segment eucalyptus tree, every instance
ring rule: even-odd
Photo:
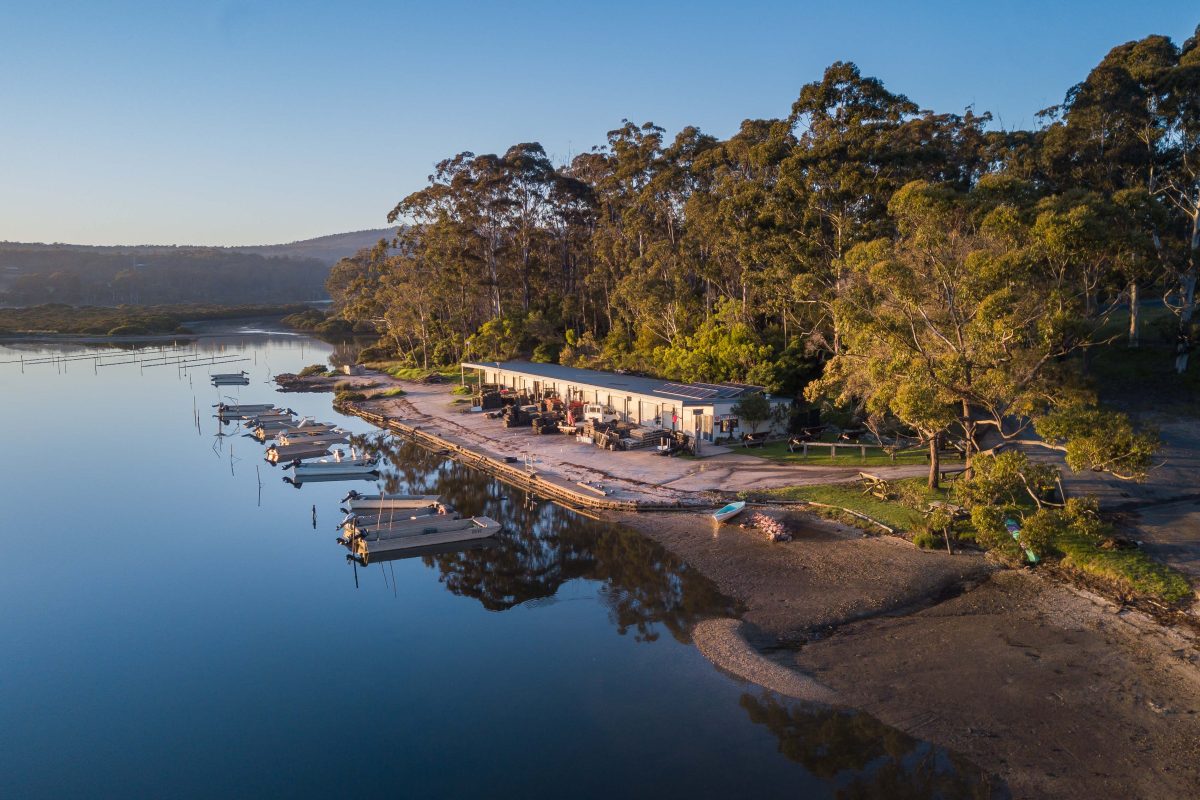
[[[981,216],[965,197],[947,187],[917,181],[896,192],[888,206],[898,233],[853,247],[843,260],[844,280],[832,310],[843,333],[843,346],[826,366],[825,374],[805,391],[811,400],[828,395],[844,403],[860,403],[868,414],[893,416],[917,431],[929,447],[929,486],[939,485],[939,451],[947,435],[961,433],[969,467],[979,447],[978,428],[986,425],[1003,439],[1063,450],[1069,437],[1089,444],[1072,448],[1072,455],[1083,454],[1075,463],[1135,478],[1145,470],[1154,447],[1147,436],[1105,443],[1105,432],[1115,430],[1113,417],[1102,414],[1083,426],[1079,421],[1092,400],[1074,375],[1067,357],[1088,343],[1083,296],[1078,286],[1047,265],[1036,221],[1031,225],[1019,210],[1001,204]],[[1029,428],[1044,419],[1050,421],[1045,439],[1030,438]]]
[[[1042,113],[1056,121],[1043,132],[1041,154],[1046,173],[1055,184],[1054,192],[1073,187],[1093,189],[1118,199],[1129,214],[1125,224],[1140,226],[1143,245],[1130,248],[1123,264],[1132,313],[1131,336],[1136,341],[1136,309],[1140,281],[1162,285],[1167,306],[1180,317],[1175,369],[1185,371],[1190,350],[1200,243],[1200,98],[1200,52],[1195,35],[1179,48],[1165,36],[1151,36],[1114,47],[1083,81],[1069,90],[1063,103]],[[1157,210],[1143,200],[1145,196],[1160,206]],[[1152,260],[1142,256],[1145,249],[1155,254]],[[1153,264],[1158,269],[1147,274]]]

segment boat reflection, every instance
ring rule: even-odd
[[[690,629],[699,619],[737,614],[736,604],[718,591],[714,583],[656,543],[637,532],[612,523],[590,519],[553,503],[540,501],[485,474],[403,440],[375,437],[354,442],[365,452],[380,457],[382,492],[438,495],[464,517],[490,517],[504,526],[495,547],[426,555],[423,563],[439,572],[439,580],[451,593],[474,598],[491,611],[503,611],[533,600],[553,597],[564,583],[579,579],[600,582],[599,595],[619,633],[633,632],[638,641],[655,641],[664,627],[677,641],[690,642]]]
[[[379,563],[416,558],[430,558],[447,554],[487,550],[499,547],[500,543],[495,539],[488,538],[461,542],[454,542],[410,548],[405,550],[383,552],[371,554],[364,559],[359,559],[347,552],[346,557],[347,563],[354,561],[365,566]]]

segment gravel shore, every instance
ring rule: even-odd
[[[1013,797],[1096,798],[1100,797],[1175,798],[1200,796],[1200,646],[1190,633],[1163,627],[1147,616],[1027,572],[998,571],[980,555],[925,553],[891,537],[864,537],[856,530],[815,518],[804,521],[794,542],[776,545],[732,525],[720,526],[698,514],[642,515],[621,519],[684,558],[745,607],[744,624],[724,620],[700,624],[695,635],[700,649],[725,671],[782,694],[866,710],[886,724],[959,753],[1005,781]]]

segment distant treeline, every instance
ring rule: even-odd
[[[303,305],[171,305],[157,306],[77,307],[64,304],[45,304],[21,308],[0,308],[0,335],[40,333],[128,336],[190,332],[182,325],[186,321],[191,321],[283,316],[300,313],[309,308]]]
[[[217,248],[110,248],[0,243],[0,303],[11,305],[58,303],[81,305],[142,305],[192,303],[227,304],[297,302],[327,298],[324,285],[330,267],[326,263],[312,258],[272,257]]]

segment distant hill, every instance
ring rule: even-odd
[[[327,299],[324,284],[333,263],[394,234],[394,229],[386,228],[335,234],[286,244],[228,247],[142,245],[112,246],[0,242],[0,304],[23,306],[51,303],[100,306],[124,304],[139,305],[191,303],[225,304],[298,302]]]
[[[233,247],[228,249],[239,252],[253,253],[275,257],[282,256],[300,258],[313,258],[323,261],[331,266],[342,258],[352,255],[361,249],[374,246],[381,238],[391,239],[395,233],[396,228],[382,228],[335,234],[285,244]]]

